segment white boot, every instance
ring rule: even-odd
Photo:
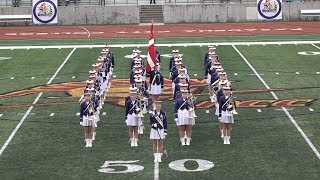
[[[190,145],[191,138],[187,138],[186,143],[187,146],[191,146]]]
[[[143,134],[144,126],[138,126],[138,134]]]
[[[85,147],[90,147],[88,146],[89,142],[89,139],[85,139],[86,145]]]
[[[162,162],[161,158],[163,153],[158,153],[158,157],[157,155],[158,159],[157,161],[161,163]]]
[[[88,147],[92,147],[92,139],[88,139]]]
[[[219,130],[221,131],[221,137],[223,140],[224,137],[223,130]]]
[[[96,132],[93,132],[92,136],[92,140],[95,140]]]
[[[227,144],[227,136],[224,136],[224,144]]]
[[[182,146],[185,146],[186,145],[185,140],[185,138],[180,138],[180,139]]]
[[[137,147],[138,145],[138,138],[134,138],[134,146]]]
[[[154,153],[153,156],[154,154],[154,162],[158,162],[158,157],[157,159],[158,153]]]
[[[230,144],[230,138],[231,140],[230,136],[227,136],[227,144]]]
[[[132,138],[130,139],[131,145],[132,148],[134,145],[134,138]]]

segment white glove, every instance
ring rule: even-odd
[[[157,128],[157,123],[154,123],[152,126],[156,128]]]
[[[221,117],[218,117],[218,120],[221,120]]]
[[[112,70],[111,72],[110,70],[109,75],[112,76],[113,74]]]
[[[231,107],[232,109],[232,105],[228,105],[229,110]]]
[[[140,111],[140,108],[136,108],[136,111]]]
[[[189,108],[189,111],[193,111],[193,108]]]
[[[168,135],[167,134],[167,132],[164,132],[164,136]]]
[[[80,122],[81,127],[82,126],[82,122]]]

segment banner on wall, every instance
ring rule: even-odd
[[[258,20],[267,20],[278,19],[282,19],[282,0],[257,0]]]
[[[57,24],[58,20],[57,15],[57,0],[33,0],[32,12],[33,18],[33,23],[36,24]]]

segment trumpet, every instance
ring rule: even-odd
[[[235,107],[235,103],[234,99],[232,95],[232,94],[231,92],[229,99],[230,97],[230,103],[232,107],[231,113],[235,115],[238,114]]]
[[[93,95],[91,95],[90,106],[89,112],[90,116],[92,119],[96,119],[96,113],[97,113],[95,109],[95,103],[93,97]]]
[[[195,107],[194,104],[195,98],[190,92],[190,96],[189,94],[187,98],[189,101],[189,102],[191,105],[192,106],[189,110],[189,118],[192,119],[197,117],[195,113],[195,109],[194,111]]]
[[[142,112],[142,97],[140,92],[138,96],[139,98],[139,112],[137,116],[139,118],[145,117],[144,116]]]

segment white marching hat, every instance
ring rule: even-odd
[[[232,89],[228,86],[224,86],[223,88],[222,86],[223,90],[228,90]]]
[[[96,72],[96,70],[92,69],[94,70],[90,70],[89,73],[91,74],[95,74]]]
[[[139,77],[135,79],[136,84],[137,83],[141,83],[142,81],[141,77]]]
[[[182,65],[182,62],[180,61],[176,62],[175,61],[175,65]]]
[[[179,83],[179,86],[183,87],[187,87],[188,85],[188,83]]]
[[[92,67],[99,67],[99,63],[94,63],[96,64],[92,64]]]
[[[183,78],[188,78],[184,75],[177,75],[179,76],[177,77],[182,79]]]
[[[87,91],[94,91],[96,89],[92,88],[86,88]]]
[[[142,52],[138,49],[134,49],[133,52],[134,53],[140,53]]]
[[[95,82],[92,80],[86,80],[86,83],[89,84],[93,84]]]
[[[132,84],[129,88],[130,92],[132,90],[138,90],[136,89],[138,88],[133,85]]]
[[[172,53],[179,53],[179,50],[178,49],[174,49],[173,48]]]
[[[228,80],[221,80],[220,83],[222,85],[224,85],[228,83]]]

